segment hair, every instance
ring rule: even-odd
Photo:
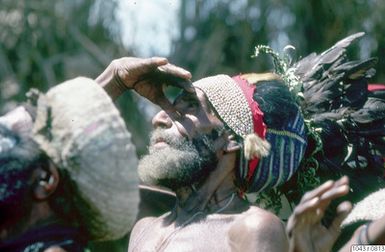
[[[2,224],[10,223],[16,220],[20,220],[27,215],[32,202],[31,193],[31,176],[36,167],[45,166],[45,162],[44,155],[39,150],[36,143],[29,139],[23,138],[3,125],[0,124],[0,216],[2,216]]]
[[[299,110],[299,109],[291,93],[286,85],[282,81],[276,80],[270,80],[268,81],[262,81],[257,83],[255,89],[253,99],[258,103],[261,110],[264,114],[263,118],[268,128],[280,130],[286,125],[287,125],[288,121],[295,117]]]
[[[0,172],[2,183],[7,183],[14,184],[17,189],[25,186],[29,183],[29,179],[32,171],[39,166],[45,166],[46,162],[43,153],[39,149],[36,143],[29,139],[24,138],[4,126],[0,124],[0,140],[2,143],[0,147],[0,165],[1,167]],[[1,196],[7,196],[3,194]]]
[[[2,217],[7,217],[11,221],[22,218],[25,213],[26,207],[19,207],[22,205],[31,204],[32,195],[31,186],[35,186],[31,180],[31,176],[34,170],[38,168],[49,171],[49,158],[39,148],[37,144],[31,138],[23,137],[4,126],[0,124],[0,142],[7,143],[7,146],[0,144],[0,212]],[[51,208],[59,217],[62,221],[73,226],[82,226],[80,222],[79,213],[75,203],[78,199],[78,193],[66,171],[58,169],[60,178],[58,186],[53,194],[49,197],[48,202]]]

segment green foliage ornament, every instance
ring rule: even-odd
[[[291,206],[292,207],[298,203],[302,195],[309,190],[313,189],[321,184],[321,180],[317,173],[319,167],[319,163],[315,157],[321,154],[322,155],[323,144],[320,136],[321,128],[316,127],[312,119],[304,119],[307,131],[308,140],[314,143],[314,146],[310,153],[302,161],[294,179],[295,179],[295,188],[289,188],[282,186],[261,192],[256,197],[255,203],[278,214],[282,208],[282,196],[286,196]],[[303,100],[302,83],[299,77],[295,73],[296,68],[291,66],[292,64],[293,58],[290,52],[296,49],[292,46],[286,46],[283,51],[284,51],[283,56],[280,55],[270,47],[265,45],[259,45],[255,47],[255,53],[251,56],[254,58],[263,53],[272,56],[274,67],[274,72],[281,77],[283,81],[288,87],[300,108]]]

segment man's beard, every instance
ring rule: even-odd
[[[213,133],[198,136],[191,141],[184,138],[179,138],[173,135],[166,133],[163,129],[158,129],[152,132],[149,150],[149,154],[141,158],[138,167],[139,178],[146,184],[163,186],[174,190],[191,185],[204,179],[215,167],[218,161],[216,155],[213,144]],[[161,148],[154,148],[155,141],[160,138],[168,145]]]

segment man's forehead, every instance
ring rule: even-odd
[[[183,90],[178,94],[175,100],[176,101],[180,100],[184,100],[188,102],[191,101],[191,102],[198,101],[205,107],[209,110],[209,112],[215,111],[214,107],[212,105],[206,95],[202,89],[198,87],[194,87],[195,91],[194,93]]]

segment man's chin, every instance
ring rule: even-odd
[[[158,180],[153,180],[149,182],[142,182],[147,185],[152,186],[169,189],[170,190],[174,192],[178,190],[179,188],[184,187],[179,184],[178,184],[176,180],[170,179],[156,179]]]
[[[192,149],[188,151],[180,150],[172,148],[167,144],[160,144],[150,146],[150,154],[146,155],[139,161],[138,170],[139,177],[143,183],[150,185],[166,187],[173,190],[187,185],[193,182],[192,179],[193,174],[200,168],[200,159],[198,153]]]
[[[143,171],[139,172],[139,177],[142,183],[152,186],[158,186],[167,188],[172,190],[173,191],[181,187],[186,186],[186,181],[180,181],[180,178],[178,178],[169,174],[156,173],[148,171]]]

